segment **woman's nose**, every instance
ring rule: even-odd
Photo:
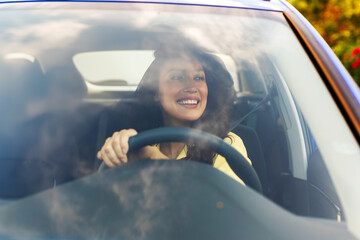
[[[197,91],[197,89],[195,87],[191,86],[192,87],[188,87],[184,89],[184,92],[189,93],[196,93]]]
[[[196,92],[197,90],[195,86],[195,82],[191,76],[187,77],[187,78],[185,82],[184,91],[190,93]]]

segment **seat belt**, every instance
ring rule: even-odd
[[[259,109],[260,109],[261,106],[265,104],[269,101],[270,101],[271,94],[267,94],[257,105],[244,116],[241,118],[235,121],[230,127],[230,131],[232,131],[234,129],[240,124],[248,117]]]

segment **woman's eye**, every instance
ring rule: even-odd
[[[184,76],[182,75],[173,75],[173,77],[172,75],[170,79],[172,80],[176,80],[180,81],[184,80]]]
[[[205,79],[205,77],[203,76],[195,76],[194,79],[196,81],[204,81]]]

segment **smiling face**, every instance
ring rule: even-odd
[[[208,90],[204,71],[200,63],[193,59],[177,58],[168,60],[163,66],[159,75],[159,91],[158,95],[162,108],[165,126],[189,126],[193,120],[194,121],[201,117],[206,107],[207,103]]]

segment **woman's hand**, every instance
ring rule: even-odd
[[[125,129],[127,130],[122,130],[113,134],[113,136],[106,139],[105,143],[101,149],[97,154],[97,158],[104,161],[108,167],[115,167],[115,166],[127,163],[129,160],[127,155],[129,148],[129,143],[128,145],[129,138],[137,134],[137,131],[133,129]],[[154,146],[147,146],[142,148],[135,153],[131,155],[131,161],[135,160],[144,159],[157,159],[161,158],[163,159],[168,158],[163,154],[162,154],[158,148]]]

